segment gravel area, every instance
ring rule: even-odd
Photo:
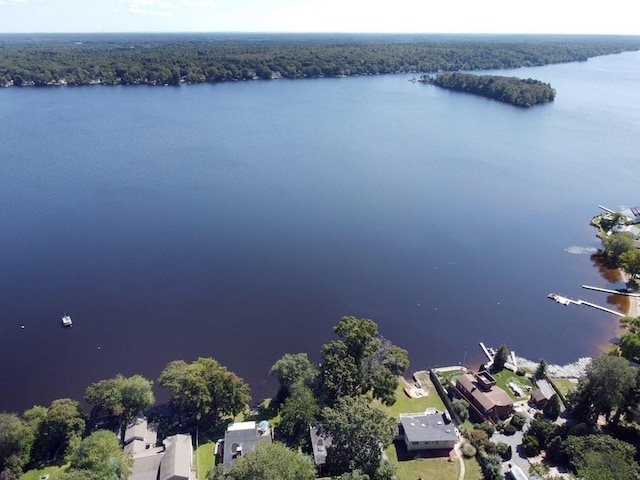
[[[577,360],[578,361],[565,365],[548,364],[548,375],[553,378],[580,378],[584,373],[586,368],[591,361],[591,357],[584,357]],[[525,368],[530,369],[535,371],[539,363],[524,358],[518,357],[518,366]]]

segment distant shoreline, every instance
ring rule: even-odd
[[[568,36],[396,35],[256,35],[217,35],[77,34],[73,35],[28,35],[0,36],[0,45],[3,54],[0,60],[0,86],[11,86],[152,85],[156,86],[255,80],[321,78],[336,78],[380,74],[453,72],[520,68],[585,61],[594,57],[640,50],[640,36]]]

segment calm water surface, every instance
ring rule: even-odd
[[[581,290],[581,284],[607,285],[588,255],[573,255],[565,248],[599,246],[588,222],[600,203],[613,207],[638,203],[636,173],[640,141],[640,52],[591,59],[587,62],[502,72],[551,82],[559,94],[553,104],[526,110],[475,97],[408,82],[409,75],[294,81],[253,82],[173,88],[109,87],[38,89],[3,89],[0,94],[4,122],[0,137],[0,410],[19,410],[67,396],[80,399],[89,383],[118,374],[140,373],[154,380],[170,360],[213,356],[249,382],[255,400],[271,394],[276,386],[266,372],[283,353],[309,352],[314,360],[342,314],[375,318],[383,335],[410,351],[411,369],[480,361],[479,340],[493,346],[505,342],[522,356],[558,363],[597,353],[616,332],[617,318],[582,307],[563,307],[545,298],[549,291],[606,304],[603,294]],[[74,317],[74,327],[64,330],[59,319],[65,311]]]

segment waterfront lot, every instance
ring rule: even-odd
[[[396,466],[398,480],[414,480],[418,478],[444,480],[458,480],[460,468],[458,459],[450,460],[450,456],[438,457],[429,457],[409,459],[406,455],[406,451],[403,447],[393,444],[386,448],[388,459]],[[374,405],[384,411],[390,416],[397,418],[400,413],[424,412],[428,408],[435,408],[440,411],[444,411],[445,407],[434,387],[429,388],[428,395],[417,398],[410,398],[405,394],[402,383],[396,388],[396,403],[389,408],[374,400]],[[479,480],[483,478],[480,468],[476,460],[472,458],[465,461],[465,480]]]

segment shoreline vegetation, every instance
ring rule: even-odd
[[[538,66],[587,60],[592,57],[640,50],[640,36],[528,35],[446,35],[298,34],[52,34],[46,35],[0,35],[0,86],[133,85],[174,85],[249,80],[320,78],[399,73],[427,73],[498,69]]]
[[[419,82],[436,86],[450,90],[478,95],[520,107],[530,108],[535,105],[546,103],[553,101],[556,93],[550,84],[529,78],[525,79],[493,75],[477,75],[468,73],[454,72],[452,73],[439,73],[435,76],[425,75],[420,76]]]

